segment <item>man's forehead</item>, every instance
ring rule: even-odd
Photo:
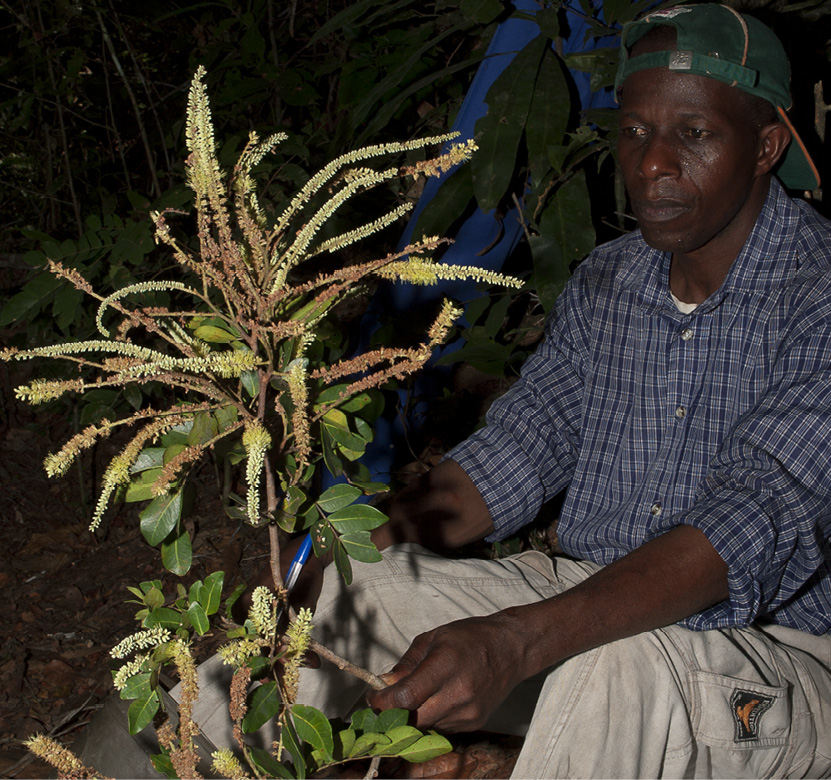
[[[627,78],[620,92],[620,105],[622,117],[647,111],[654,112],[658,108],[662,114],[679,119],[707,118],[711,121],[738,122],[743,116],[740,106],[743,102],[741,93],[725,84],[702,76],[665,70],[635,72]]]

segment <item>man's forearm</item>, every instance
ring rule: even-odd
[[[385,508],[391,521],[373,532],[373,541],[380,550],[400,542],[416,542],[429,549],[439,552],[452,550],[482,538],[493,530],[493,524],[485,504],[479,492],[464,470],[455,461],[446,460],[421,477],[418,481],[399,492]]]
[[[502,613],[508,627],[514,623],[524,640],[516,645],[523,658],[524,671],[530,676],[570,656],[613,641],[674,623],[728,598],[727,566],[700,530],[686,526],[680,526],[651,541],[598,572],[577,586],[549,600],[509,609]]]

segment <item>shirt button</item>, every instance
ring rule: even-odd
[[[655,501],[650,508],[650,512],[653,516],[657,517],[661,515],[663,510],[661,503]]]
[[[693,336],[693,330],[689,328],[684,328],[681,332],[681,337],[683,341],[689,341]]]
[[[678,406],[675,411],[676,418],[681,419],[685,418],[687,411],[684,406]]]

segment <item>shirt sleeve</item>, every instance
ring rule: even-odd
[[[687,510],[673,515],[651,532],[650,539],[680,523],[700,528],[729,567],[729,600],[682,622],[695,630],[750,624],[816,587],[827,587],[828,578],[817,575],[829,569],[829,540],[831,536],[831,306],[822,303],[811,315],[799,319],[799,330],[781,344],[767,393],[741,417],[723,442],[699,488],[695,503]],[[805,625],[817,624],[816,616],[805,615]],[[817,606],[827,601],[827,594],[816,599]]]
[[[544,340],[536,351],[524,364],[520,378],[506,394],[493,403],[486,417],[486,425],[446,455],[460,464],[478,488],[490,512],[495,529],[487,541],[501,540],[534,519],[543,503],[566,487],[574,473],[580,442],[580,425],[589,316],[586,310],[590,304],[582,280],[586,276],[581,271],[587,260],[567,285],[547,321]]]

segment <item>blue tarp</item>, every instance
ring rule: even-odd
[[[517,210],[513,209],[498,222],[494,212],[485,213],[477,209],[461,226],[454,236],[454,242],[443,255],[443,262],[462,265],[475,265],[491,270],[500,270],[517,245],[523,233]],[[459,132],[462,139],[473,137],[475,122],[487,113],[485,97],[491,85],[523,47],[541,33],[534,19],[509,18],[498,26],[487,52],[471,84],[452,129]],[[448,297],[466,303],[480,294],[473,282],[446,282],[434,287],[418,287],[404,284],[387,287],[379,292],[361,323],[360,348],[365,348],[383,313],[394,312],[397,319],[405,318],[426,307],[432,312],[441,298]],[[392,463],[399,448],[405,447],[405,430],[395,410],[388,410],[389,414],[377,421],[374,440],[363,460],[376,480],[389,481]],[[586,50],[596,44],[585,40],[587,28],[577,1],[566,3],[569,34],[563,41],[563,53]],[[429,399],[437,396],[446,384],[448,371],[439,367],[428,366],[415,378],[415,397]],[[589,89],[589,73],[572,71],[583,109],[614,105],[610,92],[594,93]],[[446,176],[440,179],[430,178],[399,243],[399,249],[407,245],[419,214],[446,180]],[[534,0],[514,0],[515,9],[533,15],[541,6]],[[426,413],[428,405],[422,401],[406,424],[411,432],[419,423],[419,416]],[[443,354],[461,346],[458,342],[444,347]],[[485,254],[479,252],[493,244]],[[407,404],[402,394],[402,407]]]

